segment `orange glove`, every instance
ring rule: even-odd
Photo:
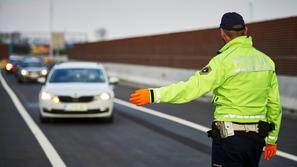
[[[277,147],[276,145],[272,145],[268,144],[265,146],[264,153],[264,159],[266,160],[270,160],[271,157],[276,155]]]
[[[150,100],[150,90],[145,88],[146,89],[142,89],[136,90],[132,95],[131,93],[129,101],[134,104],[138,106],[146,105],[147,104],[151,103]]]

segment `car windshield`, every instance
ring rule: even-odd
[[[22,65],[22,67],[26,68],[27,67],[44,67],[44,64],[41,62],[23,62]]]
[[[106,81],[105,77],[103,73],[100,69],[95,69],[77,68],[68,68],[66,69],[56,69],[49,80],[50,83],[54,83],[73,82],[94,83],[103,83]]]
[[[19,60],[11,60],[8,62],[15,65],[18,65],[23,61]]]

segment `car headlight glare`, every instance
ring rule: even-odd
[[[51,100],[52,99],[52,95],[51,94],[46,92],[42,92],[41,95],[41,99],[44,100]]]
[[[48,71],[45,69],[44,68],[41,72],[42,75],[47,75]]]
[[[21,73],[23,76],[28,75],[28,71],[23,69],[22,68]]]
[[[60,101],[58,97],[56,96],[55,95],[52,99],[53,102],[55,103],[59,103]]]
[[[96,101],[97,100],[109,100],[111,97],[109,94],[104,92],[104,93],[99,94],[101,95],[95,96]]]
[[[9,71],[13,68],[13,65],[9,63],[6,65],[6,70]]]

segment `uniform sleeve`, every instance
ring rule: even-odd
[[[183,81],[169,85],[164,87],[153,89],[154,93],[154,102],[157,103],[163,102],[170,103],[185,103],[193,100],[213,90],[219,86],[223,82],[224,78],[224,72],[222,68],[222,64],[220,62],[219,64],[217,60],[212,59],[207,66],[202,69],[203,70],[198,71],[191,77],[186,81]]]
[[[282,107],[281,105],[277,78],[275,73],[274,71],[272,78],[271,85],[268,96],[267,108],[267,112],[266,116],[269,123],[274,123],[275,127],[275,130],[271,131],[268,136],[267,141],[268,144],[276,144],[278,138],[278,134],[280,129],[282,113]]]

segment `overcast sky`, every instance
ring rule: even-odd
[[[107,31],[107,39],[111,39],[131,37],[164,33],[184,31],[214,27],[218,26],[222,15],[226,12],[231,11],[235,11],[243,15],[247,22],[252,22],[291,16],[297,16],[297,0],[52,0],[54,5],[53,10],[53,31],[80,32],[86,32],[91,40],[95,40],[94,31],[104,27]],[[0,31],[10,32],[11,31],[28,31],[49,32],[50,28],[50,0],[0,0]]]

